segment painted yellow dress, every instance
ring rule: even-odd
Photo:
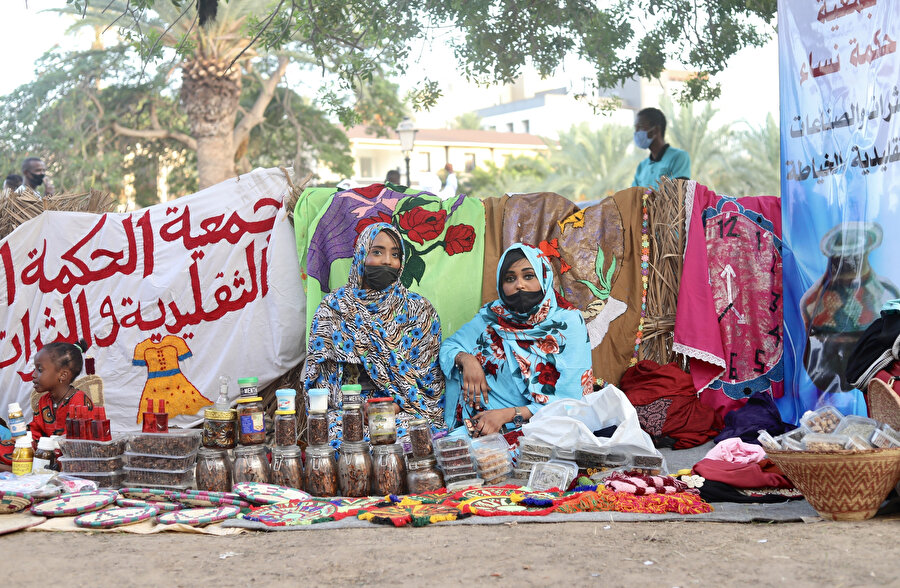
[[[170,335],[155,343],[150,337],[139,343],[134,349],[133,365],[147,367],[148,377],[141,396],[137,411],[136,422],[140,424],[147,399],[152,399],[156,408],[159,400],[166,400],[166,412],[172,417],[179,415],[196,415],[202,408],[214,403],[202,395],[180,370],[179,362],[192,356],[192,352],[182,338]]]

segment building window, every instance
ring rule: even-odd
[[[507,132],[514,132],[514,123],[511,122],[506,124],[507,130]]]
[[[526,133],[530,133],[530,121],[528,120],[523,120],[522,122],[523,132]]]
[[[419,171],[430,172],[431,170],[431,161],[430,152],[426,152],[421,154],[420,159],[421,157],[421,170]]]
[[[475,157],[476,157],[474,153],[466,153],[464,157],[465,157],[465,167],[464,165],[465,172],[471,172],[475,169],[476,165],[476,161]]]
[[[497,129],[496,125],[492,125],[488,127],[489,132],[490,131],[496,131]]]
[[[373,162],[371,157],[361,157],[359,161],[360,167],[360,176],[363,178],[369,178],[373,176],[372,166]]]

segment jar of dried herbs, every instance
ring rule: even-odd
[[[329,432],[328,417],[326,412],[309,412],[307,419],[307,441],[309,446],[322,445],[327,444],[329,439]]]
[[[216,410],[212,408],[207,408],[205,413],[202,437],[202,446],[215,449],[231,449],[235,447],[236,443],[236,428],[235,411],[231,409],[223,410]]]
[[[264,410],[262,398],[258,396],[252,397],[241,397],[237,401],[238,440],[241,445],[257,445],[264,444],[266,435],[264,420]]]
[[[415,494],[438,490],[444,486],[443,478],[440,472],[437,468],[436,459],[432,456],[420,458],[411,458],[408,464],[407,483],[409,494]]]
[[[362,442],[364,438],[363,415],[360,403],[345,402],[343,405],[342,416],[342,430],[344,442]]]
[[[372,489],[373,495],[383,496],[391,494],[400,495],[406,493],[406,470],[402,446],[398,444],[373,446],[373,462]]]
[[[267,451],[265,446],[252,445],[254,446],[238,446],[234,451],[233,482],[258,482],[269,483],[271,479],[270,467],[267,456]]]
[[[350,497],[364,497],[369,495],[370,483],[372,471],[372,459],[369,452],[369,444],[365,442],[353,442],[345,440],[341,446],[338,461],[338,477],[341,496]]]
[[[281,447],[295,446],[297,441],[297,426],[295,410],[279,410],[275,412],[274,424],[275,436],[275,445]]]
[[[313,496],[324,497],[338,496],[338,484],[337,465],[334,458],[334,449],[329,445],[307,446],[306,455],[306,491]]]
[[[367,409],[369,434],[370,440],[373,445],[383,445],[396,443],[397,437],[396,427],[395,406],[392,398],[386,397],[369,399]]]
[[[300,448],[296,446],[288,447],[276,447],[272,449],[271,481],[274,484],[302,490],[303,472],[302,456]]]
[[[425,419],[414,419],[409,422],[408,432],[412,449],[412,453],[415,458],[421,458],[431,456],[433,452],[431,428],[429,422]]]
[[[195,470],[195,479],[198,490],[217,492],[230,492],[232,488],[232,465],[226,450],[201,447],[198,451],[198,455]]]

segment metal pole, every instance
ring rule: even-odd
[[[410,159],[409,152],[407,152],[405,157],[406,171],[406,185],[409,186],[411,185],[410,174]]]

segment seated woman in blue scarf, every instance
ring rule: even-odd
[[[499,300],[486,304],[472,320],[443,342],[440,352],[440,363],[446,379],[445,421],[452,430],[463,426],[468,419],[471,426],[468,430],[475,437],[518,428],[547,404],[559,398],[577,398],[592,391],[594,382],[589,341],[584,320],[580,312],[556,294],[553,288],[553,269],[538,249],[518,243],[508,248],[501,258],[497,275]]]

